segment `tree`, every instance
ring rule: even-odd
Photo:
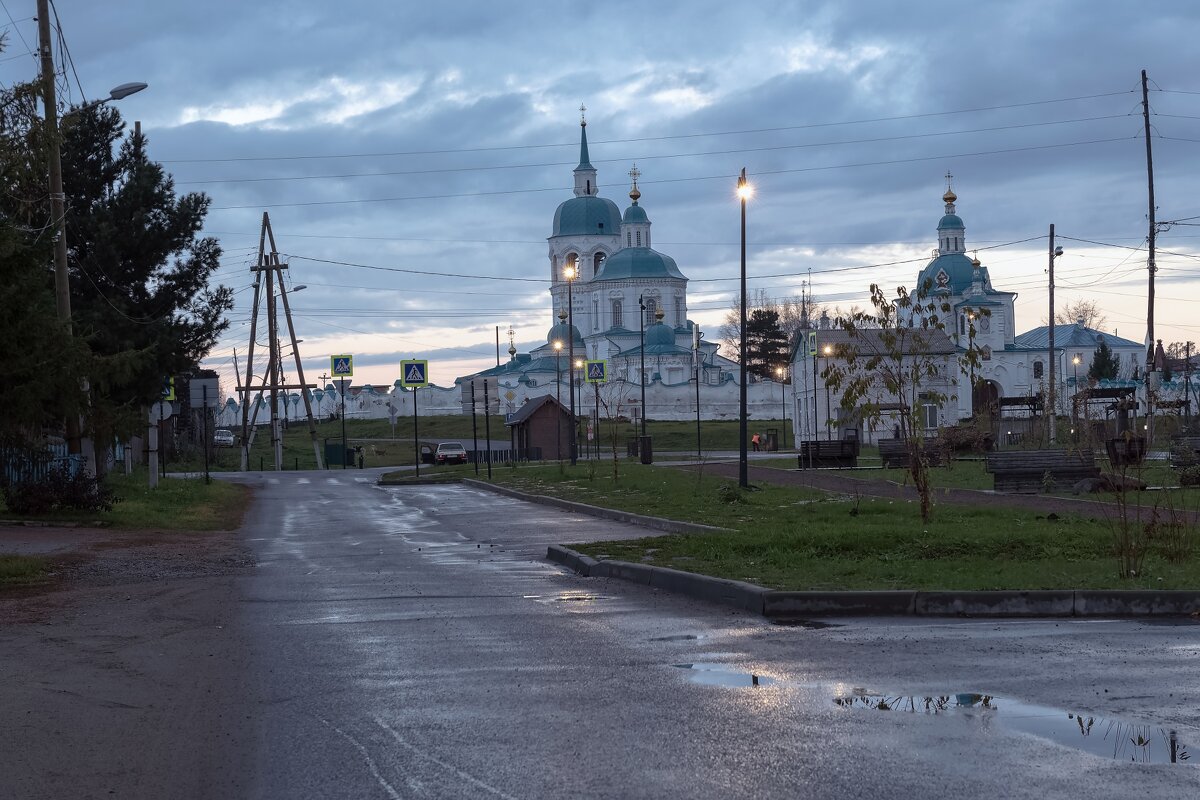
[[[778,312],[756,308],[747,318],[746,341],[747,345],[746,364],[747,371],[759,377],[770,378],[774,375],[776,368],[785,365],[788,359],[788,339],[780,325]]]
[[[1084,326],[1095,330],[1102,329],[1106,324],[1107,320],[1096,301],[1080,299],[1072,302],[1068,302],[1055,313],[1055,324],[1068,325],[1075,324],[1081,321]]]
[[[1088,371],[1088,377],[1093,380],[1112,380],[1118,377],[1120,366],[1119,358],[1114,354],[1105,340],[1101,339],[1100,344],[1095,352]]]
[[[972,334],[966,354],[960,357],[945,332],[945,319],[951,318],[952,309],[942,298],[928,298],[933,282],[928,281],[913,294],[899,286],[894,299],[889,299],[877,284],[870,287],[874,313],[860,312],[840,320],[840,327],[850,337],[847,344],[837,345],[822,374],[829,388],[841,393],[841,407],[875,426],[886,414],[898,421],[900,438],[906,442],[909,455],[909,472],[920,497],[921,518],[926,522],[932,517],[932,489],[929,478],[929,463],[923,443],[922,405],[940,408],[951,398],[958,366],[976,366],[979,358]]]
[[[805,320],[809,320],[814,325],[821,312],[821,307],[815,303],[810,295],[785,297],[777,299],[771,297],[762,289],[758,289],[747,299],[747,318],[748,326],[754,311],[763,311],[774,312],[777,316],[778,324],[789,345],[794,343]],[[740,296],[735,296],[719,330],[719,336],[730,358],[740,362]]]

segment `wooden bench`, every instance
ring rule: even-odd
[[[817,441],[801,441],[798,456],[798,466],[802,469],[810,467],[856,467],[859,448],[859,443],[855,440],[817,440]]]
[[[883,439],[878,442],[878,447],[883,467],[908,469],[910,465],[910,452],[908,442],[903,439]],[[937,439],[927,439],[922,442],[921,449],[928,465],[933,466],[941,465],[943,452]]]
[[[1200,464],[1200,436],[1176,436],[1171,439],[1170,458],[1170,466],[1177,468],[1183,468]]]
[[[1007,451],[991,453],[986,456],[986,471],[994,475],[994,489],[999,492],[1026,493],[1038,493],[1044,490],[1047,477],[1060,489],[1069,489],[1081,480],[1100,477],[1100,469],[1096,466],[1094,450],[1048,450]]]

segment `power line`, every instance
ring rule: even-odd
[[[843,169],[890,165],[1023,152],[1027,152],[1135,140],[1137,135],[1072,142],[960,153],[822,166],[759,171],[755,173],[755,177],[827,171]],[[417,195],[343,200],[309,201],[290,203],[266,203],[213,207],[212,210],[235,210],[345,205],[403,201],[465,198],[568,191],[571,187],[558,186],[527,189],[516,189],[476,192]],[[733,176],[727,174],[641,181],[641,185],[681,183],[717,180],[732,180]],[[607,187],[616,184],[601,184]]]
[[[944,131],[858,139],[694,152],[684,152],[591,160],[600,163],[609,163],[717,156],[863,144],[873,144],[897,141],[970,134],[1125,118],[1130,117],[1131,113],[1064,120],[1025,123],[952,131]],[[222,178],[177,182],[178,185],[200,185],[238,183],[262,183],[307,180],[388,177],[559,167],[572,166],[573,162],[544,162],[521,164],[476,166],[378,172],[244,178]]]
[[[26,40],[20,28],[17,24],[17,20],[14,19],[4,0],[0,0],[0,7],[2,7],[10,21],[11,26],[16,30],[19,38],[26,49],[26,53],[31,56],[35,55],[32,49]],[[25,19],[32,19],[32,17],[20,20],[25,22]]]
[[[593,145],[649,142],[779,132],[907,120],[1045,105],[1131,94],[1137,90],[1120,91],[999,105],[844,121],[810,123],[766,128],[629,138],[594,140]],[[220,163],[250,161],[279,161],[416,156],[486,152],[516,151],[578,146],[578,142],[557,143],[388,152],[314,155],[224,157],[200,159],[160,159],[160,163]]]

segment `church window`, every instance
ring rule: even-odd
[[[627,246],[632,246],[632,234],[631,232],[627,232]]]
[[[640,247],[642,246],[642,236],[640,230],[636,232],[636,236],[637,246]]]
[[[600,320],[599,319],[599,299],[593,299],[593,323],[592,328],[594,331],[599,329]]]
[[[647,299],[645,302],[645,326],[649,327],[655,323],[655,316],[657,309],[657,301],[654,299]]]
[[[1035,361],[1033,364],[1033,376],[1035,379],[1039,379],[1043,377],[1044,371],[1044,362],[1040,361]]]
[[[675,297],[675,316],[676,326],[681,327],[683,326],[685,321],[684,317],[683,300],[679,297]]]
[[[593,277],[600,272],[601,269],[606,256],[603,252],[597,252],[593,258]]]
[[[578,264],[578,256],[574,253],[569,253],[566,258],[565,264],[565,268],[576,269]],[[576,272],[575,278],[579,278],[578,272]]]
[[[959,322],[959,335],[966,335],[966,319],[965,315],[960,315]]]
[[[612,327],[621,327],[623,322],[622,317],[622,305],[620,300],[612,300]]]

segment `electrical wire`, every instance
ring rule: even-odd
[[[17,24],[17,20],[14,19],[6,4],[5,0],[0,0],[0,6],[4,9],[5,13],[9,19],[12,26],[17,32],[18,36],[26,50],[27,54],[36,58],[36,56],[22,33],[20,28]],[[24,19],[20,21],[26,21]]]

